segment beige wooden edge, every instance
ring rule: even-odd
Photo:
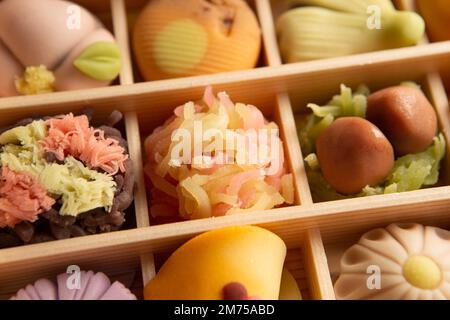
[[[131,85],[117,86],[69,92],[59,92],[40,95],[38,100],[32,96],[9,97],[0,99],[0,111],[11,109],[18,111],[22,108],[28,110],[38,107],[49,110],[58,106],[71,106],[89,103],[103,103],[122,100],[129,102],[119,106],[122,110],[133,109],[133,100],[144,97],[149,98],[167,98],[175,94],[188,90],[197,90],[199,95],[207,85],[220,86],[224,89],[231,88],[245,92],[250,87],[264,81],[266,91],[260,94],[269,95],[294,90],[297,85],[296,81],[301,77],[314,77],[331,71],[335,72],[341,70],[355,70],[365,67],[375,68],[390,65],[394,63],[400,66],[405,66],[413,64],[417,66],[417,71],[427,71],[449,63],[450,51],[450,41],[428,45],[375,52],[320,61],[305,62],[218,74],[168,80],[139,83]]]
[[[133,162],[133,166],[135,173],[137,187],[135,191],[135,200],[134,198],[136,217],[136,223],[138,228],[150,226],[144,178],[142,150],[140,138],[138,118],[136,112],[129,112],[125,114],[125,124],[130,157]]]
[[[280,127],[283,140],[285,147],[286,156],[289,167],[294,176],[295,192],[296,204],[311,204],[312,200],[301,151],[297,134],[295,122],[289,97],[287,93],[280,93],[276,95],[276,103],[275,118]],[[279,66],[282,64],[278,49],[277,40],[274,25],[273,15],[270,0],[256,0],[257,13],[259,18],[262,29],[264,47],[265,51],[265,58],[269,66]]]
[[[442,79],[438,73],[431,73],[426,76],[425,85],[426,86],[425,90],[428,91],[429,96],[432,103],[435,107],[439,123],[440,130],[442,133],[447,143],[446,146],[446,156],[443,161],[443,165],[441,171],[444,175],[440,177],[446,184],[450,184],[450,113],[449,102],[444,86]]]
[[[121,85],[133,84],[134,82],[131,56],[130,52],[129,39],[126,9],[124,0],[111,0],[111,8],[113,23],[115,37],[118,44],[120,48],[122,61],[122,69],[120,75],[120,81]]]
[[[319,229],[311,229],[306,232],[305,246],[304,250],[305,254],[305,268],[309,276],[310,290],[312,295],[312,299],[321,300],[335,300],[335,296],[332,282],[331,281],[330,272],[328,267],[327,258]]]
[[[138,118],[136,112],[130,111],[125,114],[125,123],[130,156],[133,161],[133,165],[137,179],[137,186],[134,199],[136,218],[136,224],[138,228],[146,227],[150,226],[148,207],[144,180],[142,148],[141,141]],[[120,47],[122,55],[122,68],[120,76],[120,81],[121,85],[128,85],[134,83],[133,71],[129,39],[129,34],[125,0],[111,0],[111,5],[115,36]],[[154,277],[155,271],[154,259],[153,254],[150,253],[141,255],[141,268],[144,287],[148,281]]]
[[[404,193],[369,197],[365,199],[353,199],[310,205],[289,207],[251,213],[161,225],[114,232],[114,238],[107,234],[102,234],[7,249],[2,249],[0,257],[0,268],[9,268],[48,259],[63,259],[74,260],[79,256],[94,254],[98,256],[120,255],[121,253],[138,254],[163,251],[172,249],[183,241],[197,234],[211,230],[233,225],[258,225],[272,231],[277,234],[287,243],[288,247],[295,246],[298,240],[298,235],[310,228],[320,228],[322,236],[326,236],[328,240],[341,236],[350,230],[357,230],[395,221],[423,220],[432,221],[450,220],[448,209],[450,202],[450,187],[441,187]],[[427,207],[427,215],[423,214],[423,209]]]
[[[277,102],[277,106],[275,114],[278,123],[279,123],[286,156],[285,157],[288,163],[290,171],[293,174],[294,178],[296,204],[308,205],[313,203],[312,198],[306,173],[303,158],[297,133],[296,125],[290,101],[287,93],[282,94],[278,94],[276,98]]]
[[[270,0],[255,0],[257,14],[259,19],[262,32],[262,36],[265,56],[266,63],[270,66],[277,66],[282,64],[279,52],[278,47],[275,28],[271,6]]]
[[[305,168],[301,149],[297,133],[296,125],[290,100],[288,93],[281,93],[276,96],[277,107],[276,112],[276,117],[281,127],[282,137],[285,144],[286,156],[290,169],[294,176],[294,181],[296,193],[296,203],[305,205],[309,205],[313,203]],[[307,280],[310,286],[309,290],[311,294],[311,299],[334,300],[334,293],[321,237],[319,229],[314,229],[306,231],[306,236],[304,248],[304,265],[307,275]],[[258,14],[262,25],[265,54],[267,62],[271,66],[280,66],[282,63],[279,52],[272,10],[270,0],[256,0]]]

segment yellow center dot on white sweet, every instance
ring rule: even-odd
[[[415,287],[425,290],[429,290],[436,289],[440,284],[442,280],[442,273],[440,267],[431,258],[424,256],[410,256],[407,260],[403,266],[403,274],[405,278],[409,283]]]
[[[194,68],[203,58],[206,52],[208,45],[208,34],[204,27],[194,21],[187,19],[173,21],[168,24],[156,35],[153,46],[153,54],[156,65],[164,72],[174,74],[182,74]]]

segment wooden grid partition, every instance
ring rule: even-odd
[[[341,82],[354,87],[363,82],[375,89],[410,80],[421,83],[437,112],[440,128],[448,142],[450,142],[450,114],[447,96],[438,72],[450,66],[450,42],[428,44],[425,38],[420,46],[324,60],[283,65],[278,49],[275,25],[276,17],[287,8],[287,0],[255,0],[251,2],[262,28],[264,66],[250,70],[161,81],[143,82],[134,64],[130,43],[130,12],[137,12],[146,4],[145,0],[112,0],[96,1],[78,0],[77,2],[97,14],[114,33],[121,49],[124,62],[120,76],[120,83],[111,87],[70,92],[61,92],[37,96],[0,98],[0,127],[35,113],[37,109],[44,114],[80,111],[87,106],[94,108],[98,117],[102,118],[116,108],[125,114],[124,125],[130,153],[138,177],[134,205],[136,227],[127,230],[0,250],[0,298],[6,299],[26,284],[44,276],[50,277],[65,270],[68,265],[75,264],[83,268],[101,271],[132,286],[138,295],[142,297],[142,287],[156,274],[155,255],[171,252],[192,237],[206,231],[233,225],[256,225],[266,228],[280,236],[288,246],[286,265],[297,280],[305,299],[334,299],[333,280],[338,271],[339,259],[344,249],[358,239],[365,231],[394,222],[415,222],[449,228],[450,220],[450,143],[442,172],[442,186],[411,192],[321,203],[313,203],[306,174],[301,147],[298,140],[294,116],[303,110],[308,102],[322,102],[335,93]],[[207,85],[213,85],[216,91],[226,90],[234,100],[257,105],[267,117],[279,124],[289,170],[294,175],[295,189],[295,205],[261,212],[151,226],[143,172],[143,138],[168,117],[175,107],[189,100],[197,100]],[[411,9],[411,1],[395,1],[398,7]]]

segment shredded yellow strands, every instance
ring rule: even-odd
[[[260,111],[254,106],[232,103],[225,93],[220,93],[218,99],[213,96],[211,89],[207,89],[204,99],[204,103],[196,104],[189,102],[175,110],[175,116],[168,120],[164,126],[158,128],[147,139],[145,143],[148,160],[145,172],[151,182],[153,195],[151,212],[153,216],[164,216],[165,212],[178,212],[183,219],[194,219],[268,209],[287,203],[291,205],[294,201],[293,176],[286,173],[282,145],[277,133],[277,125],[266,121]],[[244,147],[240,147],[238,140],[242,138],[249,139],[249,131],[241,132],[236,129],[263,131],[263,136],[256,136],[256,144],[246,143]],[[269,144],[274,141],[278,142],[278,148],[273,155]],[[203,137],[210,129],[214,129],[216,134],[210,137]],[[272,172],[268,169],[274,164],[279,166]],[[203,153],[196,153],[196,149],[201,149]],[[181,139],[180,131],[186,133]],[[219,158],[227,161],[219,162]],[[200,140],[196,135],[201,134]],[[200,123],[201,129],[197,130]],[[258,157],[254,158],[256,152]]]
[[[112,177],[87,168],[79,161],[70,156],[65,159],[64,164],[48,163],[43,159],[43,154],[38,142],[43,139],[46,135],[47,130],[44,121],[35,121],[26,126],[20,126],[7,131],[0,135],[0,142],[3,146],[0,156],[0,164],[16,172],[26,172],[37,177],[41,184],[53,195],[60,198],[62,206],[60,210],[60,215],[67,215],[76,216],[81,213],[100,207],[104,207],[108,212],[113,203],[114,196],[116,185]]]

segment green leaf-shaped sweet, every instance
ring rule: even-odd
[[[121,56],[119,47],[114,42],[96,42],[86,48],[74,62],[75,67],[84,74],[94,79],[101,81],[111,81],[115,79],[120,72],[121,66]]]

